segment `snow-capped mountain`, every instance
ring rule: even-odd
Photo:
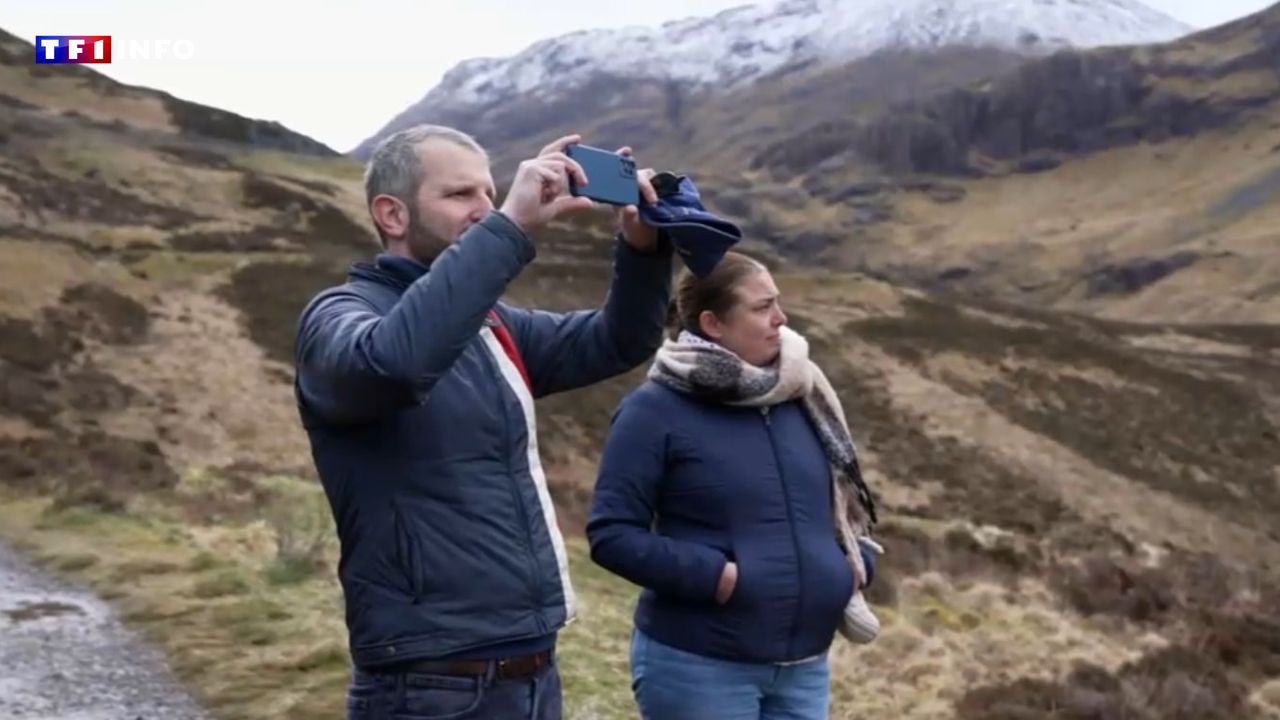
[[[1133,0],[786,0],[734,8],[710,17],[672,21],[661,26],[583,31],[539,42],[512,58],[464,61],[448,73],[438,89],[456,102],[484,102],[496,96],[548,89],[580,79],[586,69],[626,76],[653,76],[726,84],[739,83],[791,63],[812,59],[835,61],[849,60],[885,48],[923,49],[951,45],[989,46],[1034,53],[1062,48],[1157,42],[1172,39],[1191,31],[1189,26]]]
[[[392,122],[380,135],[410,121],[520,96],[554,97],[603,74],[641,79],[667,79],[726,88],[740,85],[775,70],[799,63],[825,65],[849,61],[885,49],[928,49],[949,46],[994,47],[1033,55],[1064,48],[1138,44],[1170,40],[1192,31],[1192,27],[1132,0],[776,0],[728,9],[713,16],[672,21],[659,26],[581,31],[538,42],[513,57],[472,59],[454,66],[420,104]]]

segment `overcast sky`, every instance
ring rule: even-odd
[[[96,66],[110,76],[126,83],[162,89],[182,98],[223,108],[251,117],[275,120],[345,152],[431,89],[454,63],[474,56],[510,56],[538,40],[581,29],[661,22],[745,4],[742,0],[366,0],[313,0],[307,3],[278,0],[226,0],[184,3],[161,0],[45,0],[10,4],[0,10],[0,27],[29,41],[42,34],[113,36],[113,64]],[[1216,25],[1264,8],[1275,0],[1145,0],[1146,4],[1198,28]],[[171,43],[171,59],[128,58],[131,45]]]

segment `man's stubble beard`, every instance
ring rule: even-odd
[[[411,205],[409,209],[410,218],[409,232],[406,238],[406,245],[410,254],[415,260],[424,265],[430,266],[439,255],[452,244],[452,239],[441,238],[426,227],[422,221],[422,214],[416,206]]]

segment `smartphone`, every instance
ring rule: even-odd
[[[640,195],[635,161],[630,157],[587,145],[571,144],[566,147],[566,154],[581,165],[589,182],[584,186],[579,186],[570,178],[570,194],[577,197],[586,197],[598,202],[621,206],[639,204]]]

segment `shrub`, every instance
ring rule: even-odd
[[[278,477],[265,480],[269,495],[264,510],[264,517],[275,537],[276,556],[268,570],[268,579],[279,584],[301,582],[324,568],[327,556],[335,535],[329,506],[324,495],[317,486],[295,478]]]
[[[1173,593],[1178,584],[1172,573],[1164,569],[1144,569],[1112,558],[1095,555],[1088,557],[1079,564],[1062,566],[1051,575],[1055,588],[1072,607],[1083,615],[1107,614],[1121,616],[1138,622],[1158,620],[1178,604]]]

